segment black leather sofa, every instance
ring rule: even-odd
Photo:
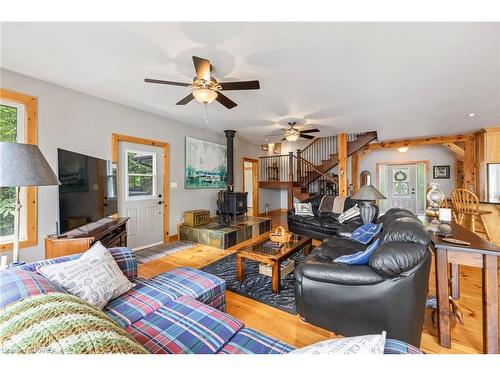
[[[341,236],[342,233],[349,233],[363,224],[359,216],[347,222],[339,223],[337,219],[340,214],[328,213],[319,213],[318,211],[323,195],[318,195],[304,201],[302,203],[311,203],[313,210],[314,216],[306,216],[296,215],[294,209],[288,210],[287,216],[288,230],[294,233],[306,235],[318,240],[322,240],[330,236]],[[354,206],[358,202],[347,197],[344,203],[344,211]]]
[[[398,339],[419,347],[423,324],[431,263],[430,238],[427,232],[416,216],[407,210],[391,209],[377,221],[383,223],[383,231],[376,237],[381,239],[381,243],[370,259],[369,265],[349,265],[334,263],[333,260],[339,256],[364,250],[365,246],[346,238],[329,237],[295,268],[295,288],[297,312],[306,321],[345,336],[381,333],[385,329],[389,338]]]

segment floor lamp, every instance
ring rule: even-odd
[[[14,231],[13,254],[13,263],[19,262],[19,243],[20,221],[20,210],[22,206],[20,202],[20,195],[21,187],[30,186],[40,186],[59,185],[58,179],[52,170],[47,161],[37,146],[28,144],[5,142],[0,142],[0,187],[15,187],[16,189],[14,212]]]

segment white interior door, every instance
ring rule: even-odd
[[[387,176],[388,208],[403,208],[408,209],[415,213],[417,212],[417,201],[416,197],[417,183],[417,168],[416,164],[409,164],[407,165],[389,165]]]
[[[121,216],[129,217],[128,226],[128,245],[133,249],[139,249],[163,243],[163,178],[162,174],[163,168],[163,148],[126,142],[119,142],[119,180],[118,187],[119,205],[118,209]]]

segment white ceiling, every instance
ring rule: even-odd
[[[1,23],[1,64],[3,68],[186,123],[215,130],[235,129],[245,138],[256,143],[264,143],[265,134],[276,132],[276,123],[285,123],[287,118],[301,118],[308,125],[319,126],[322,135],[335,134],[339,131],[355,132],[377,130],[381,140],[429,135],[454,134],[500,123],[500,23]],[[211,73],[220,81],[259,79],[262,87],[257,91],[229,91],[225,94],[239,104],[230,111],[216,102],[208,106],[209,124],[205,124],[202,105],[194,101],[185,106],[175,106],[176,102],[188,94],[189,88],[147,84],[143,81],[145,77],[190,82],[194,74],[191,55],[209,58],[216,69]]]

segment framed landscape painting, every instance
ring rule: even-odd
[[[186,162],[185,167],[185,189],[217,189],[226,188],[227,184],[227,146],[210,142],[194,138],[186,137],[186,141],[185,158]]]

